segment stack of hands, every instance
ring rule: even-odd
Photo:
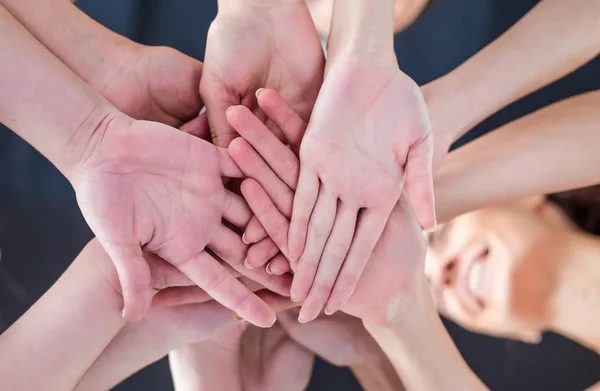
[[[301,307],[282,314],[262,349],[272,350],[271,359],[292,354],[298,361],[298,384],[305,384],[312,351],[329,358],[325,347],[302,339],[301,325],[290,318],[327,323],[339,318],[318,318],[321,313],[360,318],[375,340],[396,341],[381,346],[398,372],[430,371],[429,378],[406,378],[406,385],[416,389],[478,389],[483,386],[475,378],[453,385],[443,376],[444,365],[426,369],[428,360],[437,350],[440,364],[465,366],[442,327],[430,297],[424,271],[425,244],[422,229],[436,229],[432,171],[439,166],[453,140],[499,107],[531,91],[526,89],[501,88],[491,101],[486,86],[469,85],[482,98],[476,111],[467,98],[462,111],[439,104],[457,92],[440,81],[420,89],[398,66],[393,47],[394,1],[334,1],[327,62],[305,1],[219,0],[219,13],[210,28],[204,64],[169,48],[144,47],[108,31],[65,1],[3,0],[0,9],[0,53],[10,53],[10,61],[2,61],[3,88],[0,119],[54,163],[73,185],[81,209],[98,242],[86,249],[98,262],[104,281],[118,295],[106,301],[119,306],[120,321],[114,320],[115,337],[80,382],[93,375],[95,367],[136,351],[119,348],[124,344],[139,342],[147,329],[155,336],[162,330],[169,350],[193,341],[213,339],[177,353],[176,357],[221,349],[227,353],[244,348],[241,319],[262,329],[275,325],[278,311]],[[183,331],[167,336],[165,324],[174,319],[191,321],[194,337]],[[558,76],[562,70],[543,68],[548,72],[527,85],[529,89]],[[250,376],[242,381],[261,384]]]

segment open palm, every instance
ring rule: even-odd
[[[286,4],[250,5],[251,2],[240,1],[235,4],[222,7],[212,24],[208,34],[204,68],[200,91],[206,106],[215,145],[226,147],[237,134],[226,121],[225,112],[232,105],[245,105],[265,119],[257,108],[255,94],[259,88],[268,87],[277,90],[292,106],[301,117],[308,120],[322,81],[324,60],[322,48],[304,0],[280,2]],[[276,127],[270,126],[273,131],[277,131]]]
[[[121,116],[108,120],[100,141],[86,159],[74,181],[78,202],[89,225],[115,263],[123,291],[125,305],[124,316],[131,320],[138,320],[150,305],[152,294],[150,270],[143,257],[142,249],[154,253],[174,266],[218,301],[253,323],[263,326],[270,326],[276,320],[271,309],[227,271],[204,247],[209,246],[213,252],[239,270],[246,271],[241,264],[245,248],[238,235],[222,224],[222,218],[241,228],[249,220],[249,213],[242,199],[224,190],[221,175],[237,174],[237,167],[229,160],[225,151],[221,151],[209,143],[159,123],[137,121]],[[274,280],[270,278],[265,284],[282,291],[268,282]]]

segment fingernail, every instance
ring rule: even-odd
[[[328,308],[326,308],[324,312],[326,316],[327,314],[328,316],[332,315],[337,311],[333,311]]]
[[[246,232],[244,232],[241,239],[242,239],[242,242],[247,245],[250,244],[247,240],[246,237]]]
[[[269,263],[266,267],[265,269],[268,274],[272,275],[273,273],[271,269],[271,263]]]
[[[245,321],[244,320],[244,319],[238,315],[238,314],[234,312],[234,319],[239,322]]]
[[[298,318],[298,322],[301,323],[307,323],[307,319],[306,319],[302,310],[301,310]]]
[[[206,106],[202,106],[201,111],[200,109],[199,115],[203,115],[206,111]]]
[[[300,301],[300,299],[296,296],[292,294],[290,298],[292,301],[296,303]]]
[[[433,226],[428,228],[424,230],[427,233],[432,233],[436,231],[438,226],[437,223],[437,221],[435,221]]]
[[[264,88],[260,88],[256,91],[255,95],[258,100],[259,96],[262,92],[263,90],[264,92]]]
[[[254,266],[250,265],[246,257],[244,261],[244,265],[247,269],[251,270],[254,269]]]
[[[125,309],[125,307],[122,311],[122,318],[125,319],[126,314]]]
[[[234,106],[230,106],[226,111],[226,115],[228,115],[230,111],[233,107]]]

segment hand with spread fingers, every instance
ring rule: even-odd
[[[229,157],[226,150],[220,149],[203,140],[157,123],[134,121],[123,115],[115,115],[108,118],[98,129],[97,142],[81,162],[72,180],[81,209],[91,228],[115,263],[121,283],[125,303],[124,318],[137,321],[145,313],[151,302],[150,272],[142,254],[142,249],[156,254],[173,265],[216,300],[254,324],[265,327],[274,324],[275,314],[268,306],[235,278],[206,248],[237,270],[279,293],[285,294],[289,291],[284,278],[270,276],[263,270],[250,271],[242,266],[246,247],[235,232],[222,223],[222,218],[238,228],[244,227],[250,218],[250,213],[243,199],[224,188],[221,176],[240,176],[237,166]]]
[[[228,150],[232,158],[249,178],[242,183],[241,191],[255,215],[285,256],[289,257],[289,248],[286,234],[290,226],[291,209],[290,204],[294,194],[299,163],[297,158],[291,150],[271,134],[265,126],[259,121],[244,107],[239,106],[229,109],[228,118],[232,125],[243,136],[233,141]],[[270,118],[277,123],[285,134],[300,134],[303,128],[301,119],[295,116],[290,106],[273,90],[264,90],[259,95],[259,104],[264,102],[265,111],[278,114]],[[415,249],[414,259],[420,259],[418,250],[422,249],[423,239],[418,226],[414,221],[408,204],[404,200],[402,209],[397,205],[393,205],[394,215],[404,215],[403,221],[387,224],[393,227],[399,225],[397,234],[403,238],[394,246],[397,251],[404,242],[407,250]],[[310,289],[323,295],[308,295],[299,314],[299,319],[305,322],[316,318],[323,308],[322,301],[330,300],[325,282],[317,278]],[[362,302],[384,303],[368,295],[363,298],[355,292],[351,297]],[[290,261],[290,268],[297,272],[302,266],[302,260],[298,262]],[[272,254],[264,252],[256,255],[264,264]],[[400,278],[397,273],[387,274],[388,279],[392,278],[398,282]],[[271,263],[280,264],[276,256]],[[378,307],[371,304],[373,312]],[[332,277],[336,281],[337,273]],[[283,272],[288,271],[283,266]],[[373,266],[366,265],[372,270]]]

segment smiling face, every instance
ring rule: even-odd
[[[406,27],[416,19],[430,2],[430,0],[396,0],[394,16],[394,32],[398,32]],[[329,36],[334,0],[305,0],[308,6],[317,30],[321,36],[325,37]]]
[[[470,330],[487,334],[518,339],[529,342],[538,341],[548,315],[548,303],[556,278],[557,265],[564,260],[565,237],[575,230],[571,222],[556,205],[541,197],[535,197],[517,202],[479,210],[458,217],[440,226],[436,232],[428,235],[428,251],[426,261],[426,270],[438,309],[441,313]]]

